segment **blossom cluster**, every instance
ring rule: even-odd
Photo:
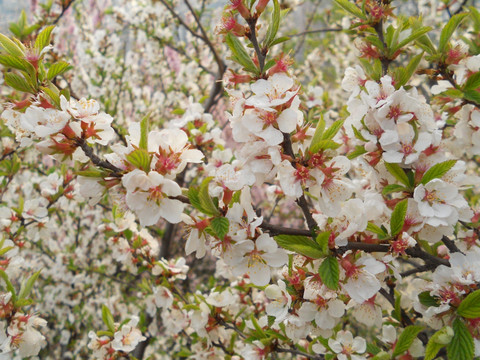
[[[401,358],[472,360],[480,355],[479,225],[480,81],[479,11],[454,1],[421,1],[411,10],[408,2],[335,0],[332,9],[321,14],[295,2],[233,0],[222,9],[208,1],[201,4],[146,0],[88,3],[61,0],[33,6],[35,14],[30,20],[24,12],[10,28],[14,36],[0,35],[1,92],[0,149],[0,358],[168,359],[172,358],[213,359],[320,358],[346,360]],[[324,28],[300,32],[292,15]]]

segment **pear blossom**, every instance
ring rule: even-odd
[[[359,354],[365,353],[367,344],[365,338],[357,337],[353,338],[353,334],[349,331],[345,331],[341,330],[336,335],[336,339],[331,338],[327,341],[329,346],[337,355],[338,360],[363,360],[367,357]]]
[[[61,131],[67,124],[71,117],[67,112],[61,111],[54,109],[46,109],[34,106],[30,106],[20,118],[20,124],[24,130],[35,134],[39,138],[43,138]]]
[[[117,351],[122,351],[127,353],[133,351],[139,343],[146,340],[146,337],[143,336],[141,332],[136,326],[138,324],[139,318],[134,315],[129,322],[121,327],[119,331],[115,332],[113,341],[112,342],[112,348]]]
[[[140,220],[142,226],[154,225],[161,217],[172,223],[177,223],[181,221],[181,214],[185,205],[178,200],[170,199],[181,194],[181,190],[177,183],[164,177],[156,171],[150,171],[148,174],[141,170],[135,169],[122,177],[122,183],[127,191],[126,203],[129,208],[136,213]]]
[[[342,264],[346,272],[346,279],[343,287],[349,296],[358,303],[361,304],[368,300],[380,290],[381,286],[380,281],[374,276],[387,270],[385,264],[378,261],[371,256],[367,255],[363,256],[353,264],[347,261]]]
[[[271,267],[280,267],[287,263],[288,259],[288,256],[284,250],[278,247],[278,246],[274,239],[267,234],[262,234],[254,242],[251,240],[245,240],[235,245],[233,250],[234,252],[234,258],[238,258],[238,263],[236,263],[233,269],[237,275],[248,274],[252,282],[258,286],[263,286],[268,284],[271,278]]]
[[[274,75],[268,78],[268,80],[262,79],[257,80],[251,87],[252,92],[255,94],[246,100],[246,105],[252,106],[256,108],[268,111],[274,111],[275,107],[288,103],[297,93],[298,89],[291,89],[294,87],[294,83],[293,79],[284,73],[275,73]]]
[[[426,218],[426,223],[433,226],[446,225],[451,225],[459,219],[458,211],[463,208],[467,208],[468,204],[461,194],[458,193],[457,187],[451,184],[447,183],[440,179],[434,179],[424,185],[420,184],[415,188],[414,195],[414,199],[417,203],[420,214]]]
[[[328,330],[331,329],[339,322],[345,311],[345,304],[341,300],[334,298],[327,299],[319,295],[316,298],[310,299],[311,301],[304,302],[298,311],[300,318],[306,321],[316,320],[314,321],[319,328]]]
[[[268,298],[273,301],[267,304],[266,309],[266,313],[271,316],[274,316],[277,323],[281,322],[287,315],[292,302],[292,298],[288,293],[286,289],[286,285],[284,281],[278,280],[277,285],[273,284],[269,285],[265,290],[265,293]]]

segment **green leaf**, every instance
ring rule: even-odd
[[[337,290],[339,286],[339,273],[340,273],[338,261],[336,257],[332,256],[327,256],[324,260],[320,266],[318,271],[321,279],[325,285],[329,288],[333,290]]]
[[[368,222],[367,225],[366,230],[374,233],[381,236],[385,236],[388,234],[380,228],[380,227],[371,222]]]
[[[284,37],[279,37],[271,42],[270,45],[270,47],[274,47],[273,46],[287,41],[290,40],[290,37],[286,36],[282,36]]]
[[[453,323],[453,327],[454,335],[451,341],[447,346],[447,355],[449,360],[473,360],[474,356],[474,343],[473,338],[465,324],[464,324],[460,318],[457,318]]]
[[[405,69],[405,71],[400,79],[397,79],[397,83],[394,85],[398,88],[406,84],[415,72],[419,64],[423,57],[424,53],[422,51],[422,53],[412,58],[409,63]]]
[[[51,33],[55,26],[51,25],[53,26],[48,26],[42,30],[36,38],[34,47],[38,50],[42,50],[47,46],[50,44]]]
[[[316,127],[315,132],[312,138],[310,148],[312,147],[321,140],[322,140],[322,136],[325,129],[325,122],[322,115]]]
[[[347,158],[351,160],[366,153],[367,153],[363,145],[357,145],[354,150],[347,155]]]
[[[280,6],[278,0],[273,0],[274,9],[272,13],[272,17],[267,30],[266,36],[264,42],[264,47],[270,47],[271,43],[275,40],[275,37],[278,31],[280,19]]]
[[[391,174],[399,181],[405,185],[405,186],[410,187],[410,183],[408,178],[404,171],[398,164],[390,163],[385,163],[385,166],[387,170]]]
[[[147,115],[141,120],[140,125],[140,135],[139,148],[148,151],[148,137],[149,119],[149,115]]]
[[[425,351],[425,355],[424,360],[433,360],[436,356],[440,349],[450,342],[454,334],[451,327],[446,326],[434,333],[430,338],[427,344]]]
[[[115,330],[114,319],[110,311],[107,306],[103,305],[102,306],[102,319],[105,324],[109,330],[110,331],[115,334]]]
[[[24,92],[35,94],[35,91],[25,79],[19,75],[9,72],[11,73],[5,73],[4,76],[5,84],[6,84],[14,89],[19,91]]]
[[[340,144],[335,142],[335,141],[327,139],[328,140],[321,140],[310,147],[310,151],[313,153],[316,153],[320,151],[321,150],[333,149],[334,150],[340,147],[342,145]]]
[[[316,238],[316,242],[320,247],[324,255],[327,255],[329,252],[329,240],[331,233],[331,231],[324,231],[326,232],[319,233]]]
[[[279,246],[285,249],[305,256],[310,258],[317,259],[323,257],[324,253],[322,247],[310,238],[305,236],[295,235],[278,235],[274,237]]]
[[[9,54],[15,57],[23,58],[24,57],[24,53],[20,47],[13,41],[4,35],[0,33],[0,44],[8,53]]]
[[[390,50],[390,54],[392,55],[394,54],[400,49],[409,43],[413,41],[422,36],[431,30],[433,28],[427,27],[422,27],[422,28],[412,31],[412,32],[408,37],[403,40]]]
[[[413,326],[413,325],[405,328],[403,332],[401,333],[395,346],[395,348],[393,352],[393,357],[397,356],[403,353],[408,350],[417,336],[423,328],[424,327],[418,326]]]
[[[26,282],[22,283],[22,284],[18,297],[20,299],[27,298],[31,291],[35,282],[38,278],[40,274],[40,271],[36,271]]]
[[[58,107],[60,107],[60,100],[58,92],[58,91],[59,90],[55,91],[49,88],[43,87],[39,88],[47,95],[48,95],[54,104]]]
[[[480,92],[479,92],[475,90],[467,90],[466,92],[465,90],[464,97],[465,99],[473,102],[477,104],[478,105],[480,105]]]
[[[402,192],[407,190],[404,186],[397,184],[389,184],[384,187],[382,191],[382,195],[386,195],[397,192]]]
[[[15,289],[9,279],[7,274],[2,270],[0,268],[0,277],[4,280],[6,287],[7,291],[9,291],[12,295],[12,301],[15,302],[17,298],[16,292]]]
[[[457,313],[462,317],[472,319],[476,318],[480,318],[480,290],[476,290],[468,295],[461,303],[457,309]]]
[[[437,307],[439,306],[438,302],[434,297],[430,295],[429,291],[426,291],[422,292],[418,295],[419,301],[421,304],[427,307]]]
[[[209,184],[212,179],[212,177],[207,177],[207,178],[203,180],[202,184],[200,186],[198,195],[198,199],[201,205],[202,211],[204,213],[207,215],[217,216],[221,214],[220,213],[217,207],[210,196],[208,190]]]
[[[434,165],[427,170],[423,176],[421,180],[421,184],[425,185],[432,180],[438,178],[440,178],[444,175],[456,164],[456,160],[448,160]]]
[[[367,348],[366,352],[374,355],[378,354],[381,350],[378,346],[373,343],[369,343],[371,342],[367,343]]]
[[[54,79],[57,76],[63,73],[72,68],[68,63],[63,61],[59,61],[51,65],[49,69],[48,68],[47,78],[50,80]]]
[[[439,45],[438,50],[440,52],[444,52],[448,43],[449,40],[453,34],[456,29],[460,24],[467,15],[468,17],[468,13],[462,13],[454,15],[453,15],[449,20],[447,24],[443,27],[440,37]]]
[[[403,227],[407,210],[408,205],[408,201],[409,200],[405,199],[397,203],[391,215],[390,223],[391,235],[394,236],[398,235],[401,231]]]
[[[474,90],[480,87],[480,71],[470,75],[465,84],[463,87],[464,90]]]
[[[223,239],[228,232],[229,230],[229,221],[227,218],[223,217],[216,217],[211,221],[210,225],[220,239]]]
[[[364,138],[364,137],[361,133],[355,126],[351,125],[352,128],[356,138],[364,142],[368,142],[368,140]]]
[[[143,149],[137,148],[129,154],[125,156],[126,160],[136,167],[146,172],[147,174],[150,170],[150,166],[152,157],[147,151]]]
[[[345,10],[351,14],[363,20],[366,20],[366,17],[362,10],[352,3],[347,0],[335,0],[336,3]]]
[[[329,140],[333,138],[339,131],[342,127],[344,122],[344,120],[337,120],[326,130],[323,132],[322,136],[322,140]]]
[[[0,55],[0,64],[1,64],[7,67],[14,68],[19,70],[26,71],[30,76],[35,75],[35,69],[32,64],[31,64],[27,61],[21,58],[15,56],[9,55]]]
[[[227,33],[225,38],[227,44],[231,51],[234,56],[235,60],[247,70],[247,71],[252,72],[258,75],[259,74],[259,70],[251,58],[246,51],[239,39],[230,33]]]
[[[189,199],[191,205],[198,210],[202,212],[203,212],[202,206],[199,199],[199,193],[198,188],[194,187],[191,187],[189,190],[187,195]]]
[[[105,175],[104,172],[93,167],[89,168],[89,169],[81,171],[76,171],[75,173],[80,176],[89,177],[96,177],[100,178],[104,176]]]

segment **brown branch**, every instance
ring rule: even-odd
[[[161,3],[167,8],[174,18],[178,20],[181,25],[193,36],[199,39],[204,40],[203,36],[193,31],[185,22],[175,11],[173,7],[165,0],[160,0]]]
[[[446,236],[443,236],[441,240],[449,250],[452,253],[457,252],[461,252],[460,250],[453,241]]]
[[[65,5],[67,6],[62,6],[62,10],[60,14],[58,16],[52,23],[54,25],[56,25],[59,21],[64,15],[65,13],[70,7],[74,2],[76,0],[71,0]]]
[[[247,21],[250,31],[249,38],[254,48],[258,61],[260,69],[260,73],[263,74],[263,70],[265,65],[266,53],[265,53],[261,50],[257,39],[256,32],[256,28],[257,18],[253,17],[247,20]]]
[[[383,30],[383,20],[380,20],[380,21],[373,26],[373,27],[376,32],[379,39],[383,45],[384,49],[383,53],[387,50],[387,45],[384,39]],[[391,61],[390,59],[389,59],[383,54],[381,54],[380,59],[382,67],[382,74],[385,75],[388,73],[388,68]]]
[[[343,28],[325,28],[321,29],[317,29],[313,30],[305,31],[299,33],[287,35],[285,35],[291,38],[293,37],[297,37],[305,35],[313,34],[317,33],[330,32],[336,32],[343,31]]]
[[[109,176],[121,177],[123,171],[112,164],[110,162],[103,160],[95,154],[94,153],[92,148],[88,145],[84,139],[78,138],[77,143],[78,146],[83,150],[85,154],[92,162],[94,164],[99,167],[101,167],[105,169],[111,170],[113,172]]]

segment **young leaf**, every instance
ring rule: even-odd
[[[71,67],[68,63],[63,61],[59,61],[51,65],[47,73],[47,78],[50,80],[54,79],[58,75],[62,74],[71,68]]]
[[[391,235],[394,236],[398,235],[402,229],[404,224],[406,214],[408,205],[408,200],[404,199],[396,205],[391,215],[390,223]]]
[[[441,178],[444,175],[456,164],[456,160],[448,160],[434,165],[427,170],[423,176],[421,182],[424,186],[425,185],[432,180],[437,178]]]
[[[331,231],[326,231],[317,235],[316,240],[316,242],[320,247],[322,251],[325,255],[327,255],[329,251],[329,240],[331,233]]]
[[[104,305],[102,305],[102,319],[105,324],[112,333],[116,332],[115,331],[114,319],[109,309]]]
[[[6,73],[4,74],[4,78],[5,84],[6,84],[14,89],[22,92],[35,93],[35,91],[25,79],[19,75],[9,72],[11,73]]]
[[[432,296],[430,294],[428,291],[423,291],[425,292],[422,292],[418,295],[419,301],[421,304],[427,307],[438,307],[439,305],[437,300]]]
[[[30,74],[30,75],[35,74],[35,68],[27,61],[21,58],[15,56],[9,55],[0,55],[0,64],[4,65],[4,66],[17,69],[23,71],[25,71]]]
[[[239,39],[230,33],[225,36],[226,42],[235,58],[239,63],[241,65],[248,71],[256,74],[260,73],[257,67],[251,58],[246,51]]]
[[[388,234],[380,228],[380,227],[371,222],[368,222],[366,229],[366,230],[374,233],[381,236],[385,236]]]
[[[480,105],[480,94],[478,91],[474,90],[467,90],[463,95],[463,97],[467,100],[471,101],[477,104],[478,105]]]
[[[382,191],[382,195],[387,195],[392,193],[405,191],[407,189],[403,186],[398,184],[389,184],[384,187]]]
[[[479,71],[469,76],[463,88],[465,90],[474,90],[480,87],[480,71]]]
[[[325,122],[322,116],[318,122],[318,123],[316,127],[315,132],[312,138],[310,147],[312,147],[321,140],[322,140],[322,136],[325,129]]]
[[[366,20],[366,17],[362,10],[352,3],[347,0],[335,0],[336,3],[345,10],[351,14],[363,20]]]
[[[403,40],[390,50],[391,55],[395,54],[397,51],[409,43],[413,41],[422,36],[431,30],[433,28],[427,27],[423,27],[421,28],[416,30],[411,33],[408,37]]]
[[[460,318],[456,318],[453,323],[453,327],[454,335],[451,341],[447,346],[447,355],[449,360],[473,360],[474,356],[474,341],[472,336],[465,324],[464,324]]]
[[[55,26],[51,25],[53,26],[48,26],[40,32],[36,39],[34,47],[38,50],[42,50],[51,43],[50,42],[51,33]]]
[[[462,301],[457,309],[457,313],[462,317],[472,319],[476,318],[480,318],[480,290],[477,290],[469,294],[463,301]]]
[[[415,72],[419,64],[423,57],[424,53],[422,51],[422,53],[412,58],[409,63],[405,69],[405,71],[400,79],[397,79],[396,87],[400,88],[402,86],[406,84]]]
[[[0,33],[0,45],[11,55],[15,57],[23,58],[24,54],[21,48],[13,41],[4,35]]]
[[[322,140],[329,140],[333,138],[343,126],[344,120],[337,120],[326,130],[323,132],[322,136]]]
[[[208,189],[209,184],[212,179],[212,177],[206,177],[208,178],[204,179],[199,189],[198,198],[202,208],[202,211],[207,215],[217,216],[221,214],[220,213],[209,194]]]
[[[424,360],[433,360],[436,356],[440,349],[450,342],[453,336],[453,329],[446,326],[434,333],[430,338],[427,344],[425,351],[425,355]]]
[[[227,218],[223,217],[216,217],[211,221],[210,225],[220,239],[223,239],[228,232],[229,228],[229,221]]]
[[[271,43],[275,40],[275,37],[278,31],[280,19],[280,6],[278,0],[273,0],[274,9],[272,13],[272,18],[269,25],[264,42],[264,47],[270,47]]]
[[[468,17],[468,13],[461,13],[459,14],[453,15],[448,22],[443,28],[440,37],[439,45],[438,50],[440,52],[444,52],[448,43],[449,40],[453,34],[453,33],[463,20],[467,15]]]
[[[38,278],[40,274],[40,271],[36,271],[24,284],[23,282],[19,293],[18,296],[19,299],[22,299],[27,297],[31,291],[35,282]]]
[[[279,37],[271,42],[269,46],[271,47],[273,46],[284,42],[290,40],[290,37],[286,36],[281,36],[283,37]]]
[[[125,155],[126,160],[139,169],[144,170],[147,174],[150,170],[150,165],[152,157],[147,151],[143,149],[138,148],[126,156]]]
[[[279,235],[274,237],[279,246],[287,250],[292,251],[310,258],[317,259],[323,257],[324,253],[322,247],[310,238],[305,236],[293,235]]]
[[[364,147],[365,146],[359,145],[357,145],[354,150],[347,155],[347,158],[351,160],[366,153],[368,153],[367,152]]]
[[[17,298],[16,292],[15,289],[9,279],[7,274],[2,270],[0,268],[0,277],[4,280],[6,287],[7,291],[9,291],[12,295],[12,301],[15,302]]]
[[[338,289],[339,283],[339,266],[337,258],[333,256],[327,256],[324,260],[320,266],[318,271],[321,279],[326,286],[331,289],[334,290]]]
[[[395,348],[393,352],[393,357],[395,357],[403,353],[409,349],[412,344],[414,340],[423,328],[424,327],[418,326],[413,326],[413,325],[405,328],[403,332],[401,333],[395,346]]]
[[[390,163],[385,163],[386,168],[389,172],[391,174],[399,181],[405,185],[405,186],[410,187],[410,183],[408,178],[404,171],[398,164]]]
[[[313,145],[309,149],[313,154],[318,152],[321,150],[333,149],[334,150],[340,147],[342,145],[340,144],[335,142],[335,141],[327,139],[328,140],[321,140]]]
[[[139,148],[148,151],[148,141],[149,115],[148,115],[144,117],[143,118],[140,123],[140,135]]]

